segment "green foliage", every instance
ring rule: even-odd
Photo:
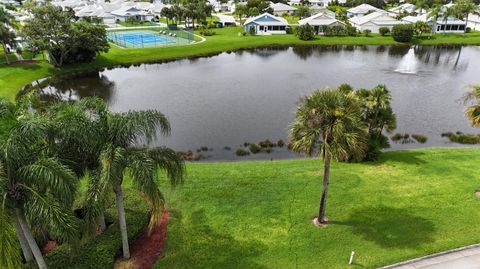
[[[212,30],[207,26],[203,25],[202,25],[199,30],[200,30],[200,34],[204,36],[211,36],[217,34]]]
[[[256,154],[260,152],[261,151],[261,147],[259,145],[255,144],[250,144],[249,147],[250,152],[254,154]]]
[[[364,29],[366,30],[362,30],[364,31],[362,32],[365,37],[367,37],[371,36],[371,30],[367,29]]]
[[[301,19],[304,18],[311,16],[311,9],[307,6],[299,6],[295,12],[295,15]]]
[[[380,35],[383,36],[387,35],[390,31],[391,30],[387,27],[380,27],[379,30]]]
[[[277,141],[277,146],[281,148],[285,146],[285,142],[281,139]]]
[[[88,239],[80,245],[75,247],[74,251],[71,251],[69,244],[62,245],[51,251],[45,258],[46,261],[50,268],[70,268],[74,269],[95,268],[112,268],[118,251],[122,247],[120,231],[118,223],[118,215],[115,207],[111,207],[107,209],[107,222],[111,224],[101,235]],[[129,242],[133,241],[145,228],[148,223],[149,217],[149,211],[145,201],[139,193],[129,189],[125,189],[125,202],[127,218],[127,229],[129,233]],[[26,268],[31,269],[37,268],[32,263]]]
[[[351,36],[357,36],[358,32],[356,28],[353,26],[347,25],[345,28],[346,35]]]
[[[342,36],[347,34],[346,32],[346,28],[342,26],[338,25],[334,25],[336,26],[322,26],[322,32],[323,32],[325,36]]]
[[[426,136],[417,134],[412,134],[412,138],[416,140],[418,143],[422,143],[422,144],[427,142],[428,138]]]
[[[395,41],[400,42],[409,42],[412,40],[414,32],[414,28],[412,24],[398,24],[393,26],[392,31],[392,36]]]
[[[472,134],[464,134],[459,132],[456,134],[450,132],[448,133],[444,133],[440,136],[445,137],[447,137],[450,141],[450,142],[462,144],[479,144],[480,142],[480,135]]]
[[[240,148],[236,150],[236,156],[245,156],[249,155],[249,152],[241,148]]]
[[[22,30],[23,34],[27,40],[28,45],[32,50],[37,51],[45,50],[48,53],[49,59],[53,65],[59,67],[67,63],[91,62],[99,52],[108,52],[109,46],[106,36],[106,31],[104,27],[99,25],[94,25],[84,21],[80,22],[73,22],[73,13],[62,11],[61,9],[50,4],[37,7],[32,10],[33,18],[26,21]]]
[[[248,16],[256,16],[260,14],[267,13],[273,14],[273,10],[270,6],[270,5],[269,1],[263,0],[248,0],[246,4],[245,5],[246,12]]]
[[[296,34],[300,40],[306,41],[315,39],[314,38],[314,28],[308,24],[304,25],[302,25],[297,27],[296,30]]]
[[[255,35],[256,33],[256,31],[255,26],[251,25],[249,28],[249,34],[251,35]]]
[[[421,21],[418,21],[413,24],[414,31],[416,36],[418,37],[425,33],[427,33],[431,31],[431,28],[429,24],[425,22]]]

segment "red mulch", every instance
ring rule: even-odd
[[[41,251],[43,255],[45,255],[59,246],[57,242],[55,241],[49,240],[51,241],[49,241],[42,247]]]
[[[131,257],[129,261],[124,261],[120,258],[115,264],[115,268],[123,268],[146,269],[150,269],[162,254],[163,254],[165,247],[167,233],[167,229],[169,217],[169,211],[165,209],[158,225],[152,230],[149,236],[147,226],[141,234],[140,234],[130,246],[130,251]]]
[[[20,61],[15,61],[11,63],[14,64],[21,64],[30,65],[37,64],[37,61],[35,60],[22,60]]]

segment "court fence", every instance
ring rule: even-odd
[[[170,30],[167,28],[144,28],[138,29],[135,29],[108,30],[107,35],[108,41],[124,48],[152,48],[185,45],[192,43],[195,37],[193,31],[180,29],[176,30]]]

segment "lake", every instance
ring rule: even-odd
[[[234,152],[246,142],[253,143],[268,139],[274,142],[281,139],[287,142],[287,131],[299,99],[317,89],[328,87],[336,87],[345,82],[356,88],[372,88],[378,84],[385,84],[393,95],[392,105],[397,117],[397,128],[393,133],[421,134],[429,137],[426,144],[411,143],[405,144],[392,142],[392,149],[445,146],[456,146],[440,136],[444,131],[474,133],[479,132],[470,126],[463,113],[465,105],[459,100],[472,84],[480,84],[480,47],[396,46],[302,46],[298,47],[281,47],[246,50],[207,57],[157,64],[145,64],[127,67],[121,67],[73,76],[52,78],[40,92],[43,99],[57,98],[74,100],[87,96],[98,96],[104,99],[112,110],[117,112],[131,110],[158,109],[168,117],[172,126],[172,135],[167,138],[160,137],[155,145],[166,145],[178,151],[196,150],[202,147],[209,149],[201,153],[207,160],[268,159],[290,158],[297,156],[284,147],[275,149],[271,154],[264,153],[238,158]]]

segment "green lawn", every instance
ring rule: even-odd
[[[333,163],[327,214],[332,223],[327,228],[316,228],[311,223],[311,218],[317,214],[321,184],[321,161],[316,159],[300,160],[221,163],[196,163],[188,165],[188,177],[185,185],[176,190],[167,193],[167,202],[172,214],[169,226],[167,246],[165,257],[157,262],[154,268],[227,268],[372,268],[440,251],[480,242],[480,200],[474,196],[474,191],[480,188],[480,176],[477,169],[480,159],[480,149],[428,149],[385,153],[379,162],[357,164]],[[351,250],[356,252],[355,265],[350,267],[347,264]]]
[[[215,29],[216,35],[207,38],[206,42],[191,46],[182,46],[162,48],[140,49],[124,49],[113,46],[109,52],[101,55],[92,63],[72,65],[58,69],[43,61],[39,64],[31,66],[19,65],[8,66],[0,63],[0,97],[13,99],[20,88],[36,79],[58,74],[96,69],[123,64],[164,61],[188,57],[209,55],[225,51],[231,51],[246,48],[275,45],[304,45],[308,44],[327,45],[387,45],[398,44],[389,36],[383,37],[378,35],[353,37],[318,37],[312,41],[301,41],[295,35],[245,36],[237,35],[244,30],[240,28],[224,28],[222,29]],[[414,41],[420,44],[463,44],[480,45],[480,32],[465,34],[457,34],[435,35],[432,39],[422,38]]]
[[[145,22],[117,22],[117,24],[127,27],[145,26],[158,26],[159,24],[147,21],[143,21]]]

